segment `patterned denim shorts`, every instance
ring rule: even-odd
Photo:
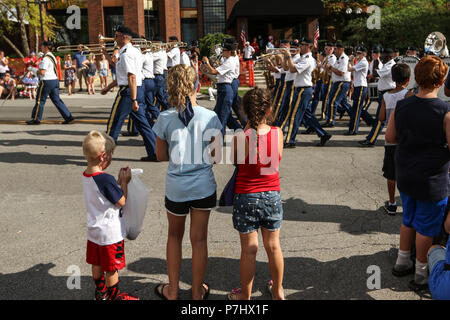
[[[269,191],[267,192],[245,194],[235,194],[234,198],[233,213],[233,224],[235,229],[241,233],[246,234],[256,231],[261,227],[270,231],[275,231],[280,229],[283,217],[283,213],[281,193],[278,191]]]

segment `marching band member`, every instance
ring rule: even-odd
[[[40,75],[40,83],[37,92],[35,105],[32,111],[31,120],[25,121],[29,125],[39,125],[43,114],[45,103],[48,97],[49,97],[64,119],[63,124],[68,124],[74,121],[74,119],[67,107],[61,99],[59,93],[59,81],[57,75],[57,61],[55,57],[52,53],[53,47],[53,43],[50,41],[44,41],[41,46],[41,50],[45,54],[39,66],[38,74]]]
[[[180,64],[180,58],[181,52],[180,54],[180,49],[176,44],[172,49],[171,48],[167,54],[168,59],[167,62],[167,68],[170,68],[179,64]],[[176,36],[172,36],[170,37],[169,38],[169,43],[174,43],[178,42],[178,38]]]
[[[234,60],[234,66],[232,86],[233,92],[233,98],[232,109],[239,120],[239,123],[232,115],[229,119],[227,124],[229,128],[234,130],[241,129],[246,126],[247,118],[241,107],[241,99],[239,96],[238,91],[240,83],[239,81],[240,69],[240,59],[238,55],[236,50],[239,45],[233,40],[233,44],[235,49],[232,53],[230,59]]]
[[[323,83],[323,88],[324,96],[322,102],[322,115],[321,120],[328,120],[327,115],[328,113],[327,108],[330,94],[332,86],[331,79],[332,76],[330,71],[325,67],[328,65],[333,65],[336,63],[337,59],[334,53],[335,45],[331,43],[326,43],[324,50],[325,54],[325,58],[323,63],[319,63],[319,66],[324,68]]]
[[[351,82],[351,74],[348,70],[349,57],[345,54],[343,45],[340,43],[336,45],[336,54],[337,60],[334,65],[328,65],[328,69],[332,74],[331,78],[332,86],[328,102],[327,110],[328,112],[328,119],[324,127],[334,127],[335,123],[336,111],[340,104],[349,115],[351,107],[349,104],[347,98],[347,93],[350,88]]]
[[[191,66],[191,61],[187,52],[186,51],[187,47],[185,46],[180,46],[180,64],[183,64],[187,66]]]
[[[293,106],[292,104],[292,100],[294,93],[295,88],[294,85],[294,81],[296,77],[297,71],[291,72],[288,60],[284,59],[283,60],[284,63],[283,68],[286,73],[285,80],[285,89],[283,97],[279,100],[281,101],[279,105],[274,112],[274,119],[275,117],[274,125],[279,126],[283,129],[285,126],[287,121],[287,117],[291,112]],[[300,53],[300,49],[297,44],[292,43],[288,46],[292,59],[294,66],[301,57]]]
[[[311,110],[312,114],[315,114],[319,101],[323,99],[324,75],[324,70],[322,66],[322,64],[324,61],[324,56],[320,53],[318,51],[316,61],[316,67],[313,72],[313,81],[314,87],[313,98],[311,104]]]
[[[222,54],[225,61],[216,69],[210,65],[209,60],[206,56],[203,57],[203,61],[208,69],[208,73],[215,75],[218,75],[217,96],[217,102],[214,110],[217,114],[222,126],[222,134],[225,138],[226,128],[227,124],[232,113],[232,108],[234,93],[232,88],[232,84],[236,67],[233,59],[231,59],[232,52],[235,48],[234,44],[228,43],[223,44],[223,50]]]
[[[357,61],[354,65],[350,64],[348,68],[349,71],[353,72],[353,84],[354,88],[353,93],[353,105],[351,110],[349,126],[349,131],[344,135],[357,135],[360,121],[360,119],[363,109],[364,103],[364,99],[367,93],[367,76],[369,68],[369,64],[366,58],[367,52],[366,48],[360,47],[356,47],[356,61]]]
[[[312,73],[315,67],[315,62],[311,50],[314,42],[310,39],[305,38],[300,42],[301,58],[294,64],[293,60],[288,50],[284,50],[285,58],[288,62],[290,72],[296,72],[296,76],[294,82],[295,89],[292,103],[294,107],[288,116],[288,122],[289,126],[285,144],[285,148],[296,148],[296,136],[300,125],[304,122],[306,126],[314,129],[320,138],[320,142],[317,146],[324,146],[331,137],[320,125],[316,118],[311,112],[309,108],[312,96]]]
[[[378,81],[378,79],[376,71],[382,68],[382,64],[380,58],[380,49],[376,47],[372,49],[371,57],[371,61],[369,64],[369,72],[367,78],[370,84]],[[371,103],[371,99],[370,101],[369,96],[367,93],[365,100],[365,104],[363,110],[367,111]]]
[[[115,39],[120,47],[119,58],[116,64],[116,72],[117,80],[113,82],[101,91],[104,96],[113,86],[119,85],[119,90],[115,99],[107,125],[107,134],[111,136],[116,142],[122,126],[125,119],[130,115],[134,122],[138,131],[143,138],[145,147],[147,152],[147,156],[141,158],[141,161],[147,161],[156,162],[156,137],[149,124],[145,115],[144,89],[142,85],[142,80],[143,58],[142,53],[131,44],[132,34],[130,29],[124,26],[118,26],[115,32]]]
[[[381,57],[381,61],[383,64],[382,68],[376,71],[374,75],[379,77],[378,86],[378,106],[375,119],[373,123],[373,126],[371,131],[365,140],[359,142],[359,144],[365,147],[373,147],[375,143],[385,124],[385,121],[380,121],[379,116],[383,99],[383,94],[395,88],[395,83],[392,79],[391,71],[392,67],[396,64],[394,58],[394,51],[391,49],[384,49]]]
[[[416,47],[412,46],[411,46],[409,47],[408,47],[406,52],[406,56],[409,56],[418,57],[418,49]]]
[[[279,109],[283,98],[286,87],[285,82],[286,72],[283,67],[281,68],[280,69],[280,75],[281,73],[280,80],[280,85],[278,91],[275,96],[274,99],[273,106],[274,104],[274,110],[275,110]],[[289,40],[282,40],[280,44],[280,48],[289,48],[290,44]],[[282,62],[282,67],[284,64],[284,62]]]
[[[166,79],[168,58],[166,50],[162,48],[158,51],[157,51],[152,54],[153,60],[153,67],[154,67],[153,71],[155,78],[154,77],[155,87],[154,96],[156,100],[155,106],[159,104],[161,110],[166,110],[170,108],[168,101],[168,97],[165,79]]]

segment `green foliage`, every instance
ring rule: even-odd
[[[327,23],[333,25],[342,31],[342,39],[345,44],[353,45],[362,44],[370,48],[375,45],[381,44],[385,47],[396,47],[403,50],[412,45],[423,48],[426,37],[433,31],[440,31],[450,40],[450,14],[448,5],[446,0],[384,0],[354,1],[346,2],[344,6],[338,4],[344,1],[330,0],[324,0],[325,8],[329,9],[330,14],[327,18]],[[367,28],[367,20],[370,15],[364,13],[358,15],[353,13],[349,15],[345,13],[345,8],[364,8],[368,5],[373,5],[381,7],[381,30],[371,30]]]
[[[223,43],[223,40],[227,38],[232,38],[232,36],[226,34],[220,33],[216,33],[214,34],[208,34],[204,37],[199,40],[199,45],[200,53],[201,57],[205,56],[209,57],[210,55],[214,54],[213,50],[216,45],[219,44]]]

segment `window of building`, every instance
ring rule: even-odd
[[[226,11],[225,0],[203,0],[203,10],[204,32],[205,35],[211,33],[224,33],[226,26]]]
[[[183,8],[196,8],[197,6],[197,0],[180,0],[180,7]]]
[[[198,26],[197,19],[181,19],[181,21],[182,41],[189,44],[196,40],[198,40]]]
[[[123,25],[124,23],[123,11],[123,7],[104,7],[105,36],[108,37],[114,37],[115,30],[118,25]]]

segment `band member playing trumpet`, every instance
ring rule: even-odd
[[[318,62],[318,67],[322,67],[324,71],[323,78],[323,94],[324,92],[322,103],[322,115],[321,120],[328,120],[327,116],[328,112],[327,109],[329,96],[331,91],[332,86],[331,79],[331,73],[328,67],[335,64],[337,59],[333,52],[334,52],[335,45],[330,43],[326,43],[324,49],[325,57],[323,62]]]
[[[218,68],[213,68],[210,64],[209,60],[205,55],[203,58],[203,62],[205,63],[209,74],[218,75],[217,96],[217,102],[214,110],[217,114],[222,126],[222,135],[225,136],[226,128],[229,119],[232,115],[232,107],[234,94],[232,87],[232,82],[234,78],[235,64],[234,59],[230,57],[235,49],[235,45],[231,43],[224,43],[222,54],[224,61]]]
[[[356,47],[356,62],[354,65],[350,62],[348,69],[349,71],[353,72],[354,85],[353,96],[353,105],[351,110],[349,126],[348,133],[347,131],[346,135],[356,135],[358,131],[360,120],[363,110],[364,103],[364,99],[367,93],[367,75],[369,67],[369,64],[366,58],[367,52],[366,48],[360,47]],[[367,111],[364,111],[365,115],[363,117],[365,118]]]
[[[285,142],[285,148],[296,148],[296,137],[299,127],[303,123],[317,133],[320,138],[320,142],[317,146],[324,146],[326,143],[332,136],[325,131],[311,112],[309,108],[312,96],[312,73],[315,67],[315,62],[311,50],[313,45],[313,41],[305,37],[300,43],[300,51],[301,57],[295,64],[288,50],[283,51],[289,67],[289,71],[296,73],[294,84],[294,94],[292,102],[293,107],[288,116],[288,131]]]

